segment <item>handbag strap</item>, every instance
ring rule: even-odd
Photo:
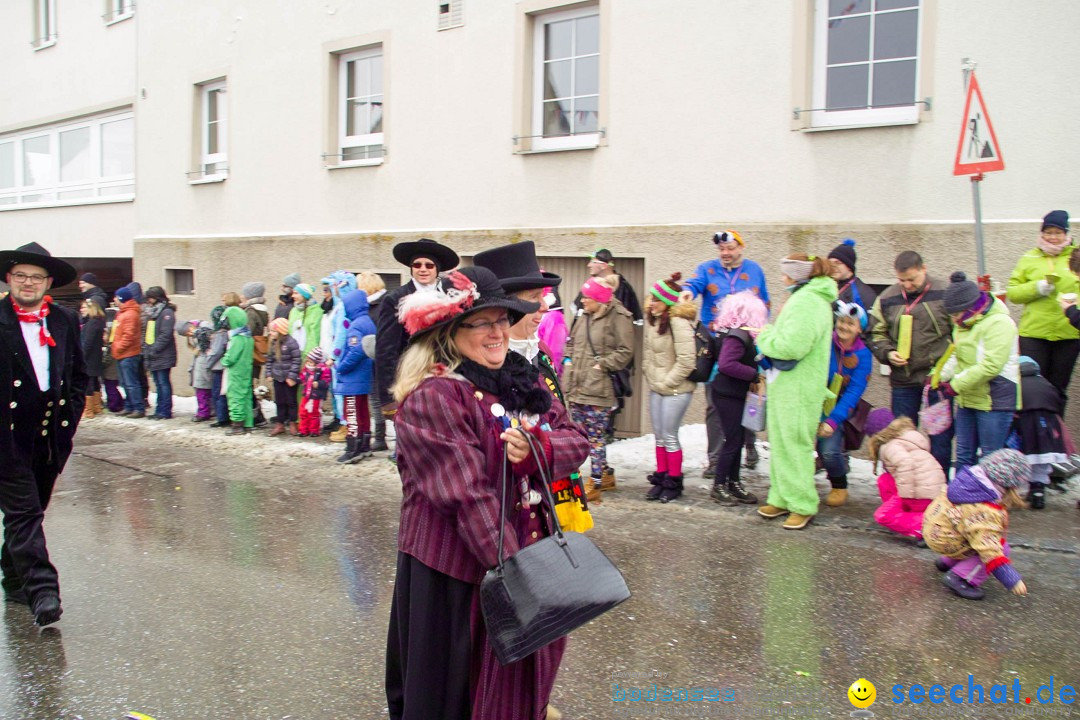
[[[525,438],[536,461],[543,498],[548,504],[549,514],[552,519],[555,537],[560,545],[565,545],[566,541],[558,516],[554,509],[555,503],[550,487],[551,468],[547,466],[547,457],[543,452],[539,442],[532,434],[519,428],[514,428]],[[503,570],[504,564],[503,553],[506,522],[507,484],[508,469],[511,465],[505,443],[504,442],[500,489],[501,496],[500,509],[500,523],[497,554],[499,572]]]

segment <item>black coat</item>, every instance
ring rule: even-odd
[[[7,300],[0,302],[0,458],[0,480],[33,474],[34,442],[48,437],[47,454],[44,472],[59,476],[72,450],[73,440],[83,410],[88,382],[81,346],[79,321],[74,312],[53,303],[46,324],[57,345],[50,348],[50,392],[42,393],[38,386],[36,374],[11,302]]]
[[[146,343],[146,330],[149,320],[145,313],[143,317],[143,340],[142,353],[147,371],[169,370],[177,365],[177,354],[176,339],[174,334],[176,319],[174,306],[168,303],[155,319],[154,336],[151,343]]]
[[[1021,412],[1042,411],[1060,415],[1064,412],[1065,401],[1061,392],[1045,378],[1040,375],[1035,367],[1026,364],[1021,366],[1021,397],[1022,405]]]
[[[101,377],[104,372],[103,357],[105,318],[88,317],[82,327],[80,344],[83,352],[87,376],[94,378]]]
[[[401,299],[415,292],[415,284],[411,280],[384,296],[376,320],[376,342],[375,375],[378,395],[381,405],[388,405],[394,401],[389,389],[394,383],[399,360],[409,341],[409,334],[397,319],[397,308]]]

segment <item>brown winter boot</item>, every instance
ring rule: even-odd
[[[828,507],[839,507],[845,505],[848,499],[848,489],[832,488],[828,494],[824,502]]]
[[[287,423],[287,431],[290,436],[298,436],[298,429],[296,421],[291,421]]]
[[[84,409],[81,419],[86,420],[94,418],[97,414],[94,395],[86,395]]]
[[[338,430],[334,431],[329,434],[329,441],[337,443],[345,443],[348,435],[348,428],[343,424]]]
[[[600,489],[603,491],[607,491],[616,489],[616,478],[613,468],[605,467],[602,473],[601,484]]]
[[[586,500],[590,504],[601,502],[601,480],[591,477],[585,481]]]
[[[269,437],[275,437],[284,434],[286,431],[285,425],[280,422],[276,422],[268,433]]]

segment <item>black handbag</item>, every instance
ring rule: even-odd
[[[519,550],[515,555],[503,560],[504,533],[506,517],[508,460],[504,453],[502,468],[500,526],[498,545],[499,564],[487,572],[480,585],[480,602],[490,644],[499,662],[505,665],[521,660],[614,607],[630,597],[630,592],[622,575],[606,556],[583,534],[561,530],[550,489],[550,470],[545,468],[546,457],[531,433],[523,432],[530,445],[540,471],[543,496],[549,507],[555,533]]]
[[[621,369],[607,372],[612,383],[613,392],[616,399],[632,397],[633,393],[633,388],[630,365]],[[586,315],[586,337],[591,350],[595,358],[600,358],[591,339],[591,316]]]

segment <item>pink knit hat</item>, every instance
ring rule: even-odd
[[[593,278],[589,278],[583,286],[581,291],[583,296],[603,304],[610,302],[613,296],[613,291],[610,286]]]

